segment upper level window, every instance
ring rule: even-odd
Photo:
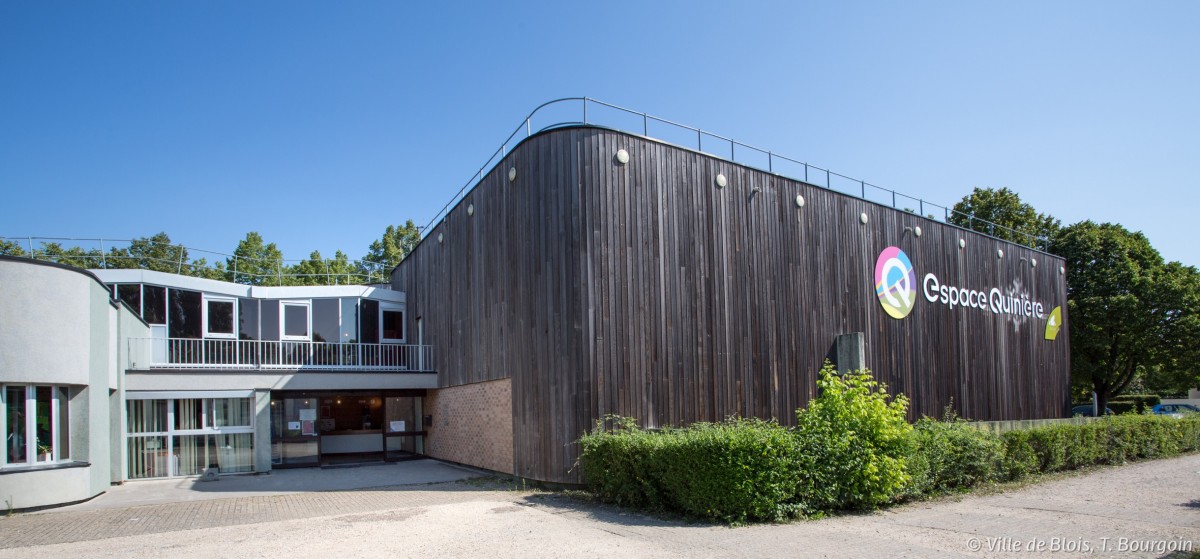
[[[166,324],[167,320],[167,299],[165,287],[149,285],[142,285],[142,317],[149,324]]]
[[[380,330],[383,343],[395,343],[404,341],[403,311],[398,307],[381,306],[380,319]]]
[[[142,297],[141,291],[142,284],[122,284],[117,286],[117,293],[121,301],[125,303],[135,312],[142,314],[142,309],[141,301]]]
[[[205,337],[214,338],[236,338],[235,319],[235,313],[236,299],[210,298],[205,299]]]
[[[281,302],[282,323],[281,340],[309,341],[310,333],[310,304],[306,302]]]
[[[64,461],[70,459],[69,406],[69,391],[67,387],[39,385],[5,385],[0,392],[0,405],[3,409],[0,419],[4,436],[4,451],[0,455],[0,466],[27,465]]]

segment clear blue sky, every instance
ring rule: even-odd
[[[1118,222],[1145,233],[1167,259],[1200,265],[1196,244],[1200,196],[1200,2],[882,2],[878,3],[724,2],[488,2],[475,5],[432,2],[7,2],[0,7],[0,235],[131,238],[165,231],[187,246],[230,252],[247,231],[256,230],[294,259],[341,249],[358,258],[389,223],[429,220],[533,107],[550,98],[586,95],[683,122],[949,206],[977,186],[1011,188],[1038,209],[1070,223],[1084,219]]]

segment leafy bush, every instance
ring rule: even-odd
[[[749,520],[779,520],[796,510],[793,500],[799,465],[794,436],[776,423],[754,419],[732,419],[719,423],[697,423],[685,428],[653,432],[637,429],[635,420],[628,418],[605,418],[616,423],[613,429],[605,429],[604,420],[581,438],[581,473],[590,490],[604,501],[651,510],[673,510],[693,516],[734,523]]]
[[[658,462],[658,450],[662,445],[664,437],[638,428],[635,419],[616,416],[608,416],[596,422],[596,427],[581,438],[581,456],[579,464],[582,476],[590,490],[602,500],[618,505],[651,510],[662,510],[664,506],[653,466]]]
[[[1148,412],[1156,405],[1161,404],[1161,399],[1158,395],[1150,394],[1130,394],[1114,397],[1108,401],[1107,407],[1112,410],[1114,414],[1124,414],[1133,413],[1140,414]],[[1091,405],[1091,401],[1086,401],[1075,405]]]
[[[1017,479],[1031,473],[1060,471],[1101,464],[1119,464],[1133,460],[1171,456],[1200,448],[1200,418],[1177,419],[1150,415],[1107,416],[1098,421],[1081,424],[1053,425],[1024,430],[1006,432],[1001,436],[1004,447],[1004,461],[1001,471],[1006,479]]]
[[[873,380],[868,371],[839,375],[828,362],[819,373],[818,395],[806,408],[797,411],[796,435],[801,459],[801,472],[798,491],[798,498],[810,508],[824,510],[873,507],[894,499],[909,482],[905,457],[909,452],[911,441],[909,434],[912,428],[905,419],[908,401],[902,394],[890,400],[885,386]]]
[[[1057,424],[994,435],[961,420],[921,420],[913,427],[904,422],[907,400],[902,394],[889,401],[885,388],[864,372],[840,376],[828,365],[820,371],[819,394],[806,409],[797,411],[797,427],[791,431],[771,421],[737,419],[652,431],[641,430],[632,418],[607,416],[581,438],[580,471],[590,490],[605,502],[654,511],[675,511],[696,517],[735,523],[751,520],[777,520],[800,513],[879,506],[896,498],[966,489],[996,480],[1018,479],[1031,474],[1175,455],[1200,449],[1200,414],[1179,419],[1149,415],[1110,416],[1085,424]]]
[[[714,424],[704,423],[673,431],[665,437],[654,466],[662,489],[670,506],[689,515],[731,522],[741,522],[749,519],[780,520],[788,516],[796,508],[788,505],[795,498],[795,481],[801,473],[796,441],[790,432],[776,423],[753,419],[736,419]]]
[[[1001,439],[996,434],[981,430],[962,420],[953,419],[942,421],[926,418],[915,423],[913,434],[913,451],[908,460],[909,471],[912,481],[906,491],[906,495],[918,495],[968,489],[977,485],[994,481],[1000,478],[1005,454]]]

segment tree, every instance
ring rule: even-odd
[[[43,242],[41,249],[35,249],[32,257],[39,260],[45,260],[84,269],[101,267],[105,259],[99,249],[93,249],[85,250],[78,246],[66,248],[55,242]]]
[[[28,255],[18,242],[11,242],[6,240],[0,239],[0,255],[23,257]]]
[[[965,197],[954,206],[948,221],[955,225],[977,231],[1032,248],[1044,248],[1062,226],[1060,221],[1046,214],[1039,213],[1029,204],[1022,202],[1018,194],[1008,189],[975,188],[971,194]]]
[[[371,243],[367,254],[363,259],[364,273],[377,275],[382,274],[385,279],[392,268],[399,264],[416,246],[421,240],[420,230],[411,219],[406,221],[404,225],[399,227],[389,225],[386,229],[382,238]]]
[[[150,270],[173,273],[177,273],[182,267],[189,264],[187,249],[181,246],[173,245],[169,236],[164,231],[149,237],[143,237],[132,240],[127,248],[115,248],[111,249],[107,258],[107,265],[112,268],[122,268]]]
[[[1171,326],[1165,333],[1164,352],[1154,367],[1146,371],[1143,385],[1157,393],[1186,396],[1188,389],[1200,387],[1200,345],[1195,342],[1200,339],[1200,272],[1195,267],[1185,266],[1178,262],[1170,262],[1160,271],[1156,289],[1156,298],[1164,307],[1165,321]]]
[[[334,285],[355,283],[360,274],[350,262],[348,256],[338,249],[333,259],[323,259],[319,251],[313,251],[308,259],[288,268],[284,280],[286,285]]]
[[[232,258],[227,258],[225,267],[227,274],[227,279],[234,282],[252,285],[280,285],[280,276],[283,271],[283,255],[274,243],[266,244],[260,234],[256,232],[249,232],[243,240],[238,243]]]
[[[1066,259],[1068,303],[1073,385],[1096,392],[1102,410],[1111,397],[1121,393],[1138,376],[1157,369],[1195,371],[1200,365],[1191,337],[1200,331],[1197,304],[1196,270],[1176,263],[1164,264],[1161,256],[1140,232],[1130,232],[1120,225],[1085,221],[1063,228],[1053,241],[1053,251]]]

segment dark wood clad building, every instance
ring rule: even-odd
[[[891,390],[911,397],[912,417],[939,416],[950,403],[962,417],[986,420],[1062,417],[1069,399],[1068,329],[1047,340],[1049,312],[1067,301],[1062,261],[1057,257],[919,216],[640,136],[582,125],[544,131],[525,140],[461,200],[392,274],[393,288],[407,292],[407,326],[435,348],[441,393],[481,394],[480,404],[454,405],[439,395],[429,439],[434,450],[439,434],[467,441],[511,428],[513,474],[546,481],[576,482],[577,439],[598,417],[611,413],[635,417],[645,426],[679,425],[736,415],[775,418],[786,425],[814,394],[816,374],[840,334],[863,332],[866,364]],[[876,265],[888,247],[900,248],[912,266],[901,296],[908,295],[907,315],[898,319],[886,313],[876,289]],[[948,302],[941,302],[939,286],[947,286]]]

